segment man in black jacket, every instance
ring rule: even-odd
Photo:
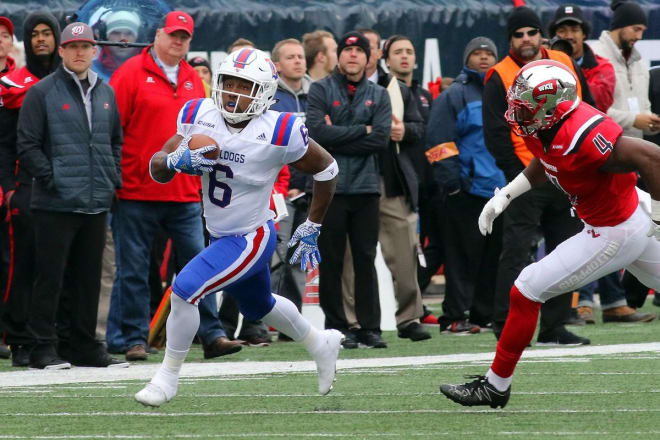
[[[387,150],[390,133],[392,114],[389,97],[385,89],[369,82],[364,73],[370,51],[368,40],[360,32],[349,32],[340,39],[338,46],[338,69],[329,76],[312,84],[308,95],[307,124],[311,137],[328,150],[336,160],[341,170],[334,198],[329,208],[318,242],[323,259],[320,265],[319,294],[320,303],[325,315],[325,327],[339,329],[354,343],[359,342],[370,347],[386,348],[380,332],[380,306],[376,272],[374,264],[378,235],[380,181],[379,154]],[[347,235],[350,241],[355,275],[355,307],[358,322],[361,328],[359,332],[349,331],[342,303],[341,279]]]
[[[397,303],[396,322],[399,337],[417,341],[432,338],[419,322],[423,314],[423,304],[417,278],[417,217],[419,183],[413,161],[415,150],[423,143],[425,132],[425,125],[415,97],[410,88],[415,60],[414,47],[407,37],[400,35],[394,35],[385,42],[383,49],[384,58],[390,69],[397,79],[394,83],[389,75],[379,77],[379,85],[387,88],[392,102],[400,95],[403,106],[403,114],[392,115],[392,128],[388,149],[380,154],[381,185],[379,239],[384,259],[392,275],[394,282],[394,292]],[[392,91],[387,87],[392,84]]]
[[[7,343],[11,345],[12,357],[12,366],[23,367],[28,365],[30,336],[27,327],[28,316],[34,278],[34,227],[30,204],[32,188],[32,177],[17,160],[16,143],[16,136],[19,112],[27,90],[56,69],[60,64],[60,58],[57,50],[60,34],[60,29],[56,19],[52,14],[45,12],[34,12],[27,17],[24,23],[23,32],[26,66],[12,72],[0,80],[0,184],[4,193],[4,208],[7,213],[6,218],[12,230],[9,246],[13,250],[8,277],[0,328],[5,332]]]
[[[28,327],[33,337],[29,363],[31,368],[52,369],[70,368],[70,364],[62,356],[75,365],[98,367],[128,365],[110,357],[103,346],[95,341],[102,257],[105,240],[106,216],[117,188],[121,186],[120,164],[122,139],[121,124],[113,90],[89,69],[96,52],[92,29],[84,23],[71,23],[62,32],[59,52],[64,64],[28,91],[18,121],[17,149],[21,163],[35,179],[30,207],[34,215],[36,255],[35,260],[36,271]],[[67,349],[56,350],[57,337],[55,325],[65,267],[69,270],[67,281],[71,328]]]

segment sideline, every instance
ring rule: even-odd
[[[132,365],[128,368],[93,368],[75,367],[69,370],[32,370],[0,373],[0,388],[95,382],[109,382],[131,380],[149,380],[156,371],[160,364]],[[316,367],[313,361],[299,361],[293,362],[279,361],[277,362],[233,362],[211,363],[188,363],[183,366],[181,378],[269,374],[273,373],[316,372]],[[337,369],[374,368],[406,366],[415,366],[433,364],[474,362],[493,360],[494,352],[480,353],[384,358],[354,359],[338,359]],[[651,352],[660,352],[660,343],[623,344],[561,348],[544,348],[525,350],[522,360],[546,358]]]

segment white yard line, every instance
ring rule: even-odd
[[[78,367],[67,370],[48,371],[44,370],[32,370],[0,373],[0,388],[75,383],[98,382],[113,382],[131,380],[147,380],[152,377],[159,365],[155,364],[136,364],[126,368],[82,368]],[[186,363],[182,370],[182,377],[200,377],[250,375],[276,373],[313,372],[317,369],[312,361],[283,362],[230,362],[208,363]],[[494,352],[481,353],[383,358],[355,359],[340,359],[337,364],[337,369],[375,368],[475,362],[493,360]],[[523,360],[577,356],[605,355],[629,353],[660,352],[660,343],[641,343],[635,344],[600,345],[563,348],[536,349],[526,350],[523,355]]]

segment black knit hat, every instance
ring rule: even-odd
[[[191,67],[204,66],[208,68],[210,72],[211,70],[211,66],[208,60],[205,58],[201,56],[196,56],[191,59],[187,61]]]
[[[541,30],[542,26],[539,16],[530,7],[522,6],[513,9],[507,20],[507,24],[508,38],[510,39],[513,33],[521,28],[528,27],[536,28]]]
[[[357,46],[363,49],[365,53],[368,61],[370,54],[370,43],[368,39],[361,33],[356,31],[351,31],[342,36],[338,42],[337,51],[337,56],[339,57],[344,48],[351,46]]]
[[[611,5],[612,10],[614,11],[610,27],[610,31],[628,26],[637,25],[641,24],[642,25],[647,26],[648,24],[646,15],[642,9],[641,6],[636,3],[632,2],[618,0],[614,0]]]
[[[564,23],[575,23],[580,25],[586,37],[590,36],[591,30],[591,24],[584,19],[582,10],[579,6],[571,4],[567,4],[559,7],[555,12],[553,20],[549,26],[549,35],[551,38],[555,36],[557,28]]]

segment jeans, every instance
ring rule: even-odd
[[[155,232],[159,225],[163,227],[172,240],[178,267],[182,267],[196,255],[204,249],[204,239],[203,235],[200,203],[154,202],[127,200],[120,200],[116,211],[112,217],[112,225],[117,269],[113,286],[107,327],[106,340],[110,351],[122,351],[134,345],[146,345],[150,321],[150,292],[148,281],[150,255]],[[199,302],[200,320],[199,337],[204,345],[210,344],[213,340],[226,335],[218,317],[216,295],[212,293]]]
[[[594,307],[593,294],[597,287],[599,292],[601,307],[604,310],[627,305],[626,297],[626,293],[623,287],[619,272],[614,272],[590,284],[579,289],[579,306],[585,306]]]

